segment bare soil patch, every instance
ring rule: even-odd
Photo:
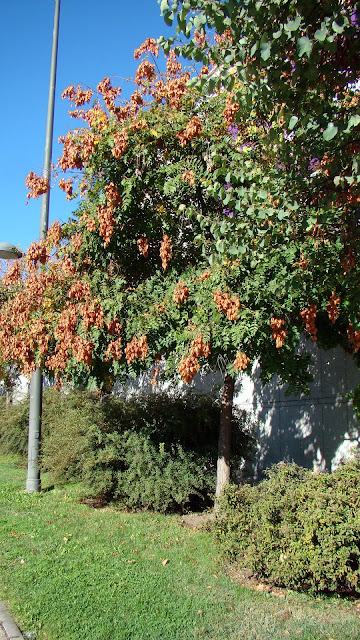
[[[206,528],[209,524],[214,518],[214,513],[192,513],[182,516],[179,522],[182,526],[192,529],[197,529]]]

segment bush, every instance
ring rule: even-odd
[[[82,481],[84,495],[105,502],[116,500],[122,505],[132,509],[151,509],[163,512],[179,509],[183,510],[196,507],[203,508],[209,504],[214,474],[205,468],[206,460],[198,454],[184,451],[180,445],[171,445],[167,451],[164,443],[156,444],[144,433],[129,429],[111,428],[93,415],[91,423],[66,421],[65,433],[53,428],[43,447],[43,463],[45,468],[49,469],[51,478],[57,483]],[[70,437],[63,443],[63,438]]]
[[[27,456],[28,438],[29,404],[29,400],[25,399],[18,403],[12,404],[8,404],[4,396],[0,397],[0,452],[7,454],[18,454],[22,456]]]
[[[159,511],[171,511],[179,509],[200,509],[210,505],[213,480],[213,472],[206,468],[206,459],[198,455],[184,451],[180,444],[172,445],[166,451],[164,442],[156,446],[150,439],[139,433],[128,433],[124,449],[125,469],[117,473],[117,481],[116,498],[131,508],[144,508]]]
[[[214,529],[216,537],[222,551],[226,557],[248,568],[259,577],[275,584],[301,590],[322,591],[349,591],[357,589],[360,575],[359,561],[360,555],[360,458],[355,456],[333,473],[320,474],[309,471],[292,464],[277,464],[268,473],[268,479],[253,487],[247,486],[239,487],[231,486],[225,489]]]
[[[42,469],[50,472],[50,480],[56,484],[82,482],[84,495],[104,501],[116,500],[130,508],[146,508],[160,511],[202,509],[211,505],[215,482],[220,405],[210,397],[190,395],[182,396],[170,396],[166,394],[138,395],[130,399],[110,397],[104,402],[95,394],[83,391],[58,392],[51,389],[44,389],[42,432]],[[29,403],[27,399],[14,405],[1,405],[0,422],[0,448],[3,452],[27,454],[28,416]],[[254,439],[243,415],[235,412],[233,430],[233,467],[242,458],[249,459],[254,447]]]
[[[174,397],[164,394],[137,396],[129,400],[111,397],[104,402],[95,394],[76,391],[60,393],[51,389],[45,389],[43,407],[42,446],[42,470],[50,472],[50,480],[56,484],[78,482],[82,483],[84,495],[106,501],[114,499],[131,508],[146,508],[160,511],[200,509],[211,505],[215,482],[218,431],[220,410],[218,403],[209,397],[197,396]],[[0,419],[0,439],[2,451],[26,453],[28,425],[28,400],[4,407]],[[247,458],[252,450],[254,441],[243,414],[234,416],[234,466],[240,457]]]

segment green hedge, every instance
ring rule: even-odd
[[[249,569],[260,578],[280,586],[285,586],[300,590],[323,591],[350,591],[358,589],[360,574],[359,564],[360,552],[360,457],[354,457],[332,473],[314,473],[293,464],[277,464],[268,473],[268,478],[256,486],[228,487],[224,492],[214,528],[216,538],[225,557]]]
[[[0,451],[5,454],[17,454],[21,456],[27,456],[28,440],[29,402],[27,397],[23,401],[12,404],[8,404],[4,395],[0,399]]]
[[[153,509],[159,511],[204,509],[211,505],[215,482],[218,434],[220,411],[219,404],[210,397],[192,395],[180,396],[164,394],[137,395],[130,399],[110,397],[103,401],[95,394],[75,391],[60,393],[47,388],[44,395],[43,411],[42,466],[55,484],[81,482],[84,496],[106,501],[115,500],[132,509]],[[13,442],[16,452],[26,451],[28,400],[16,405],[3,407],[0,416],[0,449],[9,453]],[[249,458],[254,448],[254,440],[244,414],[235,413],[233,428],[233,464],[235,469],[240,458]]]

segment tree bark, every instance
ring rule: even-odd
[[[229,484],[230,478],[230,463],[231,441],[232,412],[234,389],[235,379],[226,373],[222,393],[221,405],[220,424],[218,447],[217,472],[216,489],[215,508],[217,507],[217,503],[225,485]]]

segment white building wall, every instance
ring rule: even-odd
[[[340,348],[324,351],[317,348],[315,344],[307,345],[311,349],[314,362],[312,369],[314,379],[310,386],[310,397],[302,396],[298,397],[285,395],[286,386],[279,384],[277,377],[263,387],[260,381],[258,364],[254,365],[251,376],[244,375],[238,380],[235,401],[236,405],[249,413],[258,424],[256,428],[259,448],[254,470],[255,478],[261,477],[264,470],[280,460],[293,461],[302,466],[316,470],[332,470],[358,446],[360,441],[360,424],[354,413],[351,401],[346,398],[346,394],[354,389],[360,381],[360,372],[353,359]]]

